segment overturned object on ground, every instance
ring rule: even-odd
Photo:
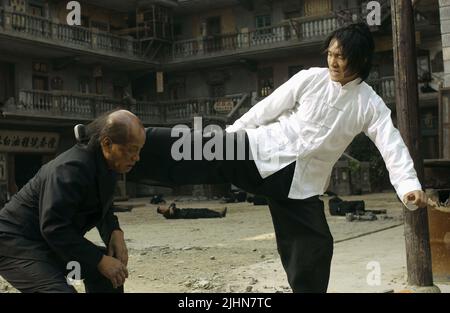
[[[150,201],[151,204],[156,204],[165,203],[165,200],[163,199],[163,195],[159,194],[160,195],[154,195]]]
[[[336,196],[329,200],[329,210],[331,215],[336,216],[344,216],[348,213],[359,214],[364,214],[365,210],[365,203],[363,200],[351,201],[346,201]]]

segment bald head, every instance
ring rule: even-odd
[[[141,132],[145,132],[144,126],[139,118],[131,112],[127,110],[118,110],[108,114],[105,125],[104,130],[100,135],[100,142],[104,136],[110,137],[114,142],[123,144],[133,139],[132,136],[137,135]]]
[[[129,171],[139,159],[139,155],[146,138],[144,126],[138,117],[129,111],[125,110],[118,110],[110,113],[107,113],[98,118],[88,125],[88,133],[91,138],[89,145],[92,146],[100,147],[107,163],[110,169],[120,173],[125,173]]]

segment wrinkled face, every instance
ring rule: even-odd
[[[131,127],[129,137],[129,141],[125,144],[119,144],[112,142],[110,138],[105,138],[102,142],[102,147],[105,158],[109,168],[117,173],[121,174],[128,173],[134,166],[136,162],[140,159],[139,155],[141,150],[144,145],[146,137],[144,129],[137,127]]]
[[[357,74],[349,73],[347,68],[348,60],[343,56],[341,47],[337,40],[333,39],[330,43],[328,50],[327,61],[330,74],[330,77],[333,81],[341,83],[341,85],[344,85],[350,81],[354,80],[357,76]]]

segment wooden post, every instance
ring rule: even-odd
[[[411,0],[391,0],[391,7],[393,38],[394,61],[395,69],[397,119],[398,127],[413,159],[419,180],[423,182],[424,173],[420,147],[419,111],[418,98],[416,44],[413,8]],[[404,208],[405,234],[407,261],[408,285],[422,287],[433,286],[430,245],[427,213],[427,209],[420,209],[413,211]]]

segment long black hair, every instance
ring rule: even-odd
[[[363,81],[368,77],[371,69],[375,45],[370,29],[365,23],[355,23],[338,29],[331,33],[325,41],[324,44],[324,51],[327,52],[329,45],[333,40],[337,40],[342,50],[342,56],[348,60],[348,70],[352,73],[357,73]]]

